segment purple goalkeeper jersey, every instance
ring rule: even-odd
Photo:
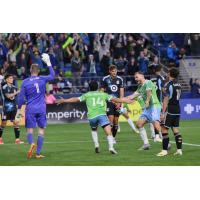
[[[50,74],[47,76],[32,76],[26,79],[22,82],[22,84],[20,92],[18,96],[18,109],[22,109],[21,108],[24,102],[24,97],[26,100],[26,114],[33,113],[46,113],[45,93],[46,91],[46,83],[54,79],[55,73],[52,67],[49,67]]]

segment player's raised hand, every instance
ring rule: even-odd
[[[65,102],[64,98],[60,98],[62,99],[58,99],[54,102],[58,105],[65,103]]]
[[[41,57],[42,57],[42,60],[48,65],[46,66],[51,66],[50,58],[48,54],[47,53],[43,53]]]

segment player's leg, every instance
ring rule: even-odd
[[[92,138],[95,148],[95,153],[100,153],[99,147],[98,136],[97,130],[98,126],[97,118],[93,118],[95,119],[89,119],[89,123],[91,128],[91,134]]]
[[[123,115],[125,118],[126,120],[127,118],[127,121],[131,128],[134,132],[139,133],[139,132],[135,126],[133,122],[129,116],[128,112],[124,112]]]
[[[19,122],[15,121],[15,117],[17,112],[17,110],[16,110],[12,112],[11,115],[10,121],[13,122],[14,131],[15,135],[15,144],[23,144],[24,142],[20,140],[20,131]]]
[[[171,117],[175,118],[174,119],[173,122],[173,126],[172,131],[173,131],[176,143],[177,151],[173,154],[176,155],[180,155],[184,154],[182,152],[182,136],[179,130],[179,125],[180,117],[179,115],[175,115]]]
[[[40,113],[36,115],[36,121],[39,128],[38,129],[37,147],[36,152],[36,158],[42,158],[45,156],[41,155],[41,153],[44,141],[44,136],[46,125],[47,124],[46,121],[46,113]]]
[[[3,144],[4,144],[3,139],[2,135],[3,136],[4,129],[6,126],[7,122],[6,115],[5,116],[3,112],[2,114],[2,119],[0,129],[0,145]]]
[[[37,125],[36,121],[35,114],[31,114],[27,113],[25,115],[25,125],[27,134],[26,135],[28,144],[30,145],[27,155],[28,158],[31,158],[33,154],[34,149],[35,151],[36,146],[34,142],[33,133],[34,127],[35,129]]]
[[[154,139],[155,137],[155,131],[153,123],[149,123],[149,127],[151,132],[151,138]]]
[[[113,121],[113,126],[112,133],[114,138],[116,138],[116,135],[118,130],[119,116],[117,115],[115,115]]]
[[[171,116],[168,114],[167,113],[163,122],[161,130],[162,132],[162,151],[156,155],[159,156],[164,156],[168,155],[169,143],[169,138],[168,131],[171,126],[172,120]]]
[[[148,109],[144,109],[139,119],[136,123],[136,127],[138,128],[141,138],[144,144],[143,145],[139,150],[148,150],[150,146],[147,135],[146,131],[144,127],[145,123],[148,121],[149,117],[148,117],[150,113],[149,113]]]
[[[103,115],[99,117],[98,120],[99,125],[103,128],[106,135],[107,135],[107,139],[110,153],[113,154],[117,154],[117,152],[115,150],[113,146],[114,144],[114,138],[112,134],[111,128],[108,117],[105,115]]]

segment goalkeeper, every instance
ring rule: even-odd
[[[49,69],[50,74],[47,76],[39,76],[39,68],[37,64],[32,64],[30,69],[31,73],[31,77],[28,78],[23,81],[19,95],[18,100],[18,109],[16,117],[16,119],[19,119],[21,114],[21,110],[20,110],[24,102],[24,97],[26,100],[25,120],[25,124],[27,131],[27,140],[30,145],[30,148],[27,155],[28,158],[31,158],[36,147],[36,158],[41,158],[45,156],[41,155],[42,145],[43,147],[44,134],[46,126],[46,108],[45,97],[46,83],[49,81],[53,80],[55,76],[55,73],[51,65],[50,59],[48,54],[42,54],[42,60],[45,62]],[[33,129],[38,127],[37,149],[33,137]]]

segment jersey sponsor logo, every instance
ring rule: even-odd
[[[110,87],[112,92],[117,92],[118,90],[118,86],[116,85],[111,85]]]
[[[188,104],[184,107],[184,111],[188,114],[192,114],[192,113],[195,109],[193,108],[195,107],[190,104]]]

